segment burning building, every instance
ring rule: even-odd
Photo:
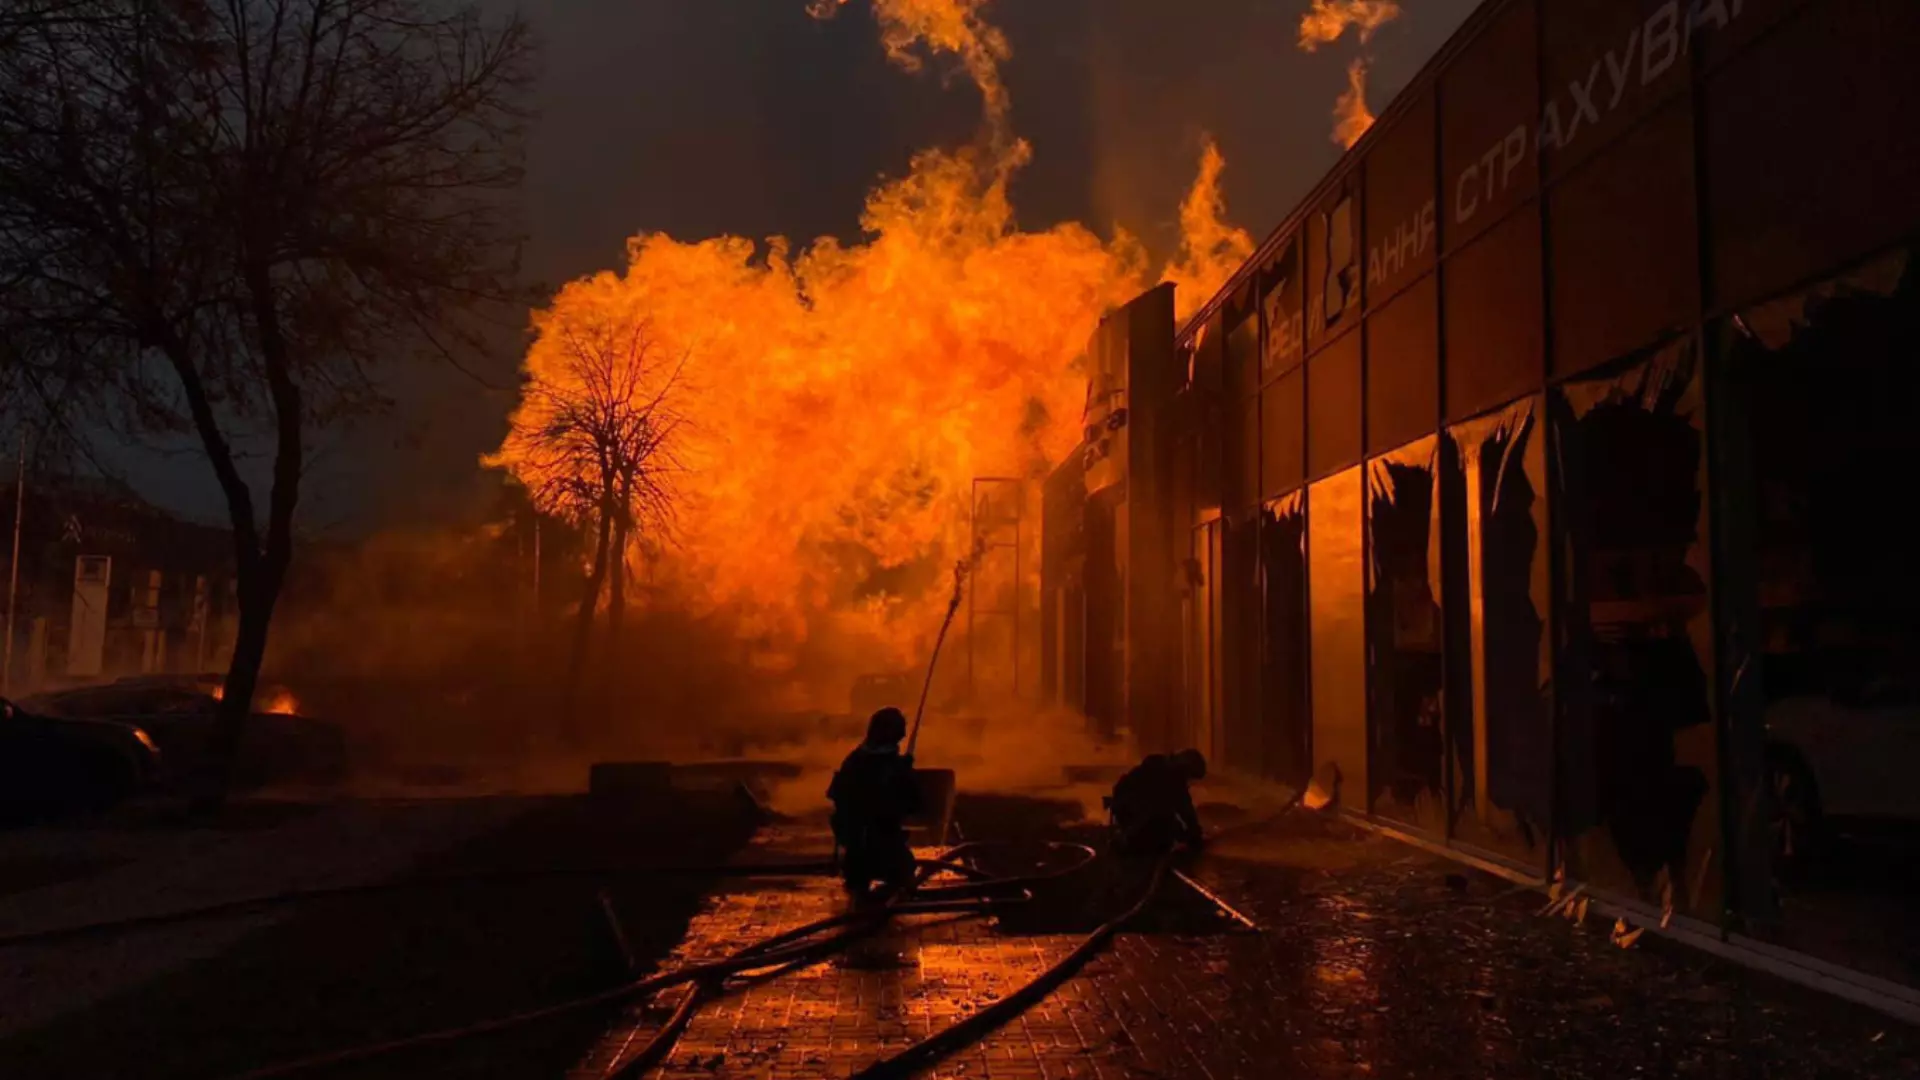
[[[1155,749],[1196,744],[1232,771],[1300,786],[1318,773],[1346,813],[1530,879],[1564,876],[1668,925],[1816,954],[1920,987],[1920,953],[1881,897],[1820,869],[1868,854],[1844,819],[1920,826],[1910,773],[1920,768],[1920,575],[1906,537],[1920,277],[1910,258],[1920,219],[1920,84],[1909,63],[1920,43],[1920,4],[1889,0],[1488,0],[1225,286],[1181,327],[1164,288],[1111,315],[1096,334],[1083,446],[1047,482],[1043,571],[1043,690]]]

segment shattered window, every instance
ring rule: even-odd
[[[1912,927],[1912,888],[1920,879],[1920,708],[1914,673],[1920,670],[1920,564],[1914,555],[1911,465],[1920,455],[1913,405],[1920,397],[1920,286],[1908,253],[1899,252],[1812,288],[1741,312],[1722,329],[1723,379],[1716,389],[1716,462],[1722,462],[1722,531],[1727,566],[1718,579],[1729,624],[1727,670],[1740,673],[1726,692],[1734,800],[1737,903],[1752,933],[1909,985],[1920,985],[1920,932]]]
[[[1308,565],[1310,573],[1311,679],[1312,744],[1316,772],[1331,766],[1338,771],[1337,798],[1340,805],[1364,813],[1368,803],[1366,703],[1366,644],[1364,622],[1363,468],[1357,466],[1312,485],[1308,492]]]
[[[1555,388],[1549,395],[1555,473],[1552,478],[1565,561],[1559,598],[1564,644],[1559,656],[1560,792],[1566,835],[1565,864],[1572,876],[1705,921],[1719,918],[1721,881],[1716,784],[1719,769],[1708,679],[1713,657],[1703,478],[1704,410],[1697,343],[1686,338],[1636,362]]]
[[[1308,695],[1309,615],[1307,604],[1307,520],[1305,491],[1298,490],[1268,503],[1261,518],[1260,588],[1265,616],[1262,639],[1261,695],[1264,730],[1260,775],[1296,787],[1304,785],[1313,768],[1310,756],[1311,720]]]
[[[1553,771],[1551,656],[1546,623],[1550,592],[1543,399],[1534,397],[1450,428],[1442,447],[1449,656],[1448,732],[1452,766],[1451,832],[1456,839],[1535,868],[1545,866]]]
[[[1374,811],[1437,836],[1445,836],[1445,730],[1442,697],[1444,668],[1437,454],[1438,438],[1430,436],[1367,463],[1367,624]]]

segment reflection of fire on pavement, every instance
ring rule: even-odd
[[[918,1041],[1014,991],[1072,950],[1078,939],[1070,935],[1013,938],[999,935],[985,918],[926,915],[901,918],[849,950],[767,979],[742,981],[698,1011],[661,1067],[659,1076],[723,1075],[771,1069],[778,1074],[845,1076]],[[660,966],[664,971],[728,955],[746,943],[844,911],[848,901],[837,879],[822,877],[747,884],[712,898],[691,923],[683,943]],[[600,1078],[649,1040],[678,1002],[677,992],[653,1004],[637,1003],[615,1022],[569,1076]],[[824,851],[832,841],[823,831],[795,830],[749,848],[742,861],[768,860]],[[1016,1024],[1007,1030],[1022,1043],[1028,1036]],[[1003,1031],[979,1045],[978,1050],[1009,1036]],[[921,858],[936,855],[936,849],[916,849]]]

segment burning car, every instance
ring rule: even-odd
[[[30,701],[34,708],[53,717],[117,722],[137,726],[151,735],[165,756],[167,778],[174,783],[205,770],[223,681],[219,676],[143,676],[43,695]],[[337,783],[344,778],[347,766],[344,734],[337,725],[298,714],[298,702],[286,688],[266,686],[257,694],[255,708],[244,728],[233,783],[242,790],[277,782]]]
[[[104,810],[151,786],[160,775],[161,753],[155,741],[141,726],[100,720],[39,715],[0,698],[0,820],[17,822]]]

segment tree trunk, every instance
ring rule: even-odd
[[[626,570],[630,525],[623,515],[616,526],[610,554],[609,622],[605,646],[606,655],[614,664],[618,664],[618,650],[624,618],[627,579]]]
[[[577,616],[561,712],[561,734],[564,741],[572,745],[578,738],[577,709],[580,687],[590,645],[591,631],[602,587],[606,579],[612,526],[611,516],[602,512],[597,532],[594,559]]]
[[[206,403],[197,376],[190,381],[189,398],[207,450],[228,497],[230,514],[235,526],[237,592],[241,610],[235,646],[209,742],[207,787],[194,798],[196,809],[217,813],[229,795],[266,648],[272,616],[291,560],[293,519],[304,465],[303,414],[300,390],[293,380],[291,348],[282,331],[271,281],[264,263],[256,261],[247,267],[245,279],[256,322],[254,327],[274,416],[275,446],[265,537],[257,547],[250,488],[239,478],[228,447]]]

